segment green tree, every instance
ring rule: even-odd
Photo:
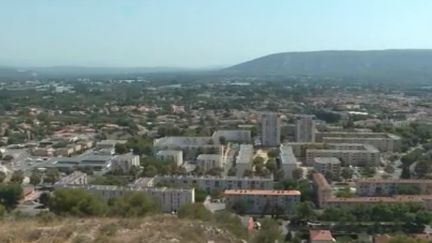
[[[106,210],[105,204],[98,198],[89,192],[85,190],[81,189],[71,189],[61,188],[55,190],[51,199],[49,203],[49,209],[53,212],[57,214],[64,215],[87,216],[100,216],[104,214]]]
[[[0,183],[4,182],[4,181],[6,178],[6,174],[2,171],[0,171]]]
[[[153,177],[157,175],[158,171],[156,167],[152,165],[149,166],[145,168],[144,169],[144,176],[147,177]]]
[[[262,227],[253,237],[252,242],[255,243],[274,243],[279,241],[281,237],[281,233],[282,233],[279,226],[277,222],[273,219],[265,218],[261,223]]]
[[[365,166],[360,169],[360,174],[364,177],[373,177],[376,173],[376,167],[374,165],[370,164],[366,164]]]
[[[6,210],[4,206],[1,204],[0,205],[0,218],[2,218],[5,214]]]
[[[428,241],[427,240],[423,240],[410,237],[406,236],[395,236],[390,239],[389,243],[428,243]]]
[[[223,226],[231,232],[238,237],[243,239],[247,238],[247,233],[248,233],[246,229],[243,225],[240,218],[235,214],[230,213],[226,211],[216,211],[214,214],[214,218],[217,223]]]
[[[31,175],[30,178],[30,184],[35,185],[39,185],[41,183],[42,179],[42,174],[39,170],[35,169],[36,170],[33,170]]]
[[[195,188],[195,202],[204,202],[204,201],[207,196],[208,195],[206,191],[198,186],[193,187]]]
[[[265,165],[268,170],[272,173],[274,173],[277,169],[277,164],[275,159],[273,158],[271,158],[267,160],[266,165]]]
[[[393,166],[389,164],[388,164],[384,167],[384,171],[389,174],[395,173],[394,172],[395,170]]]
[[[140,170],[139,167],[138,167],[134,165],[133,165],[129,168],[128,175],[132,177],[133,180],[136,180],[138,178]]]
[[[429,225],[432,220],[432,214],[430,212],[420,211],[422,212],[417,212],[415,217],[414,222],[419,225]]]
[[[294,169],[292,173],[292,177],[296,180],[301,180],[299,179],[303,178],[303,173],[304,173],[303,169],[299,167],[299,168]]]
[[[18,171],[14,171],[12,175],[10,180],[11,182],[21,184],[23,182],[24,178],[24,173],[20,170],[16,170]]]
[[[416,195],[420,194],[421,191],[419,187],[415,185],[405,184],[398,184],[396,187],[396,193],[400,195]]]
[[[0,184],[0,203],[5,206],[8,210],[12,209],[16,206],[18,202],[22,197],[22,192],[23,192],[22,188],[20,184]]]
[[[296,216],[301,219],[308,220],[315,219],[316,217],[315,211],[314,211],[313,207],[310,202],[301,202],[298,206],[296,210]]]
[[[231,167],[228,171],[228,176],[235,176],[237,172],[236,168],[235,167]]]
[[[285,173],[283,169],[279,169],[274,172],[274,177],[275,181],[282,181],[284,179],[285,175]]]
[[[219,143],[223,145],[227,144],[226,143],[226,138],[224,136],[220,136],[222,137],[219,137]]]
[[[52,183],[53,184],[60,179],[60,174],[57,168],[48,168],[45,173],[44,180],[44,182],[48,183]]]
[[[337,197],[342,198],[349,198],[353,197],[353,193],[351,192],[350,187],[345,187],[341,189],[336,193],[336,195]]]
[[[275,149],[273,149],[267,152],[267,156],[270,158],[276,158],[279,154],[279,150]]]
[[[115,153],[118,154],[124,154],[129,152],[129,149],[127,145],[126,144],[118,143],[116,144],[115,145]]]
[[[133,192],[121,197],[113,199],[110,204],[110,208],[109,210],[111,215],[126,217],[140,217],[145,216],[152,213],[156,213],[160,211],[159,206],[156,200],[150,196],[142,192]]]
[[[39,198],[39,202],[46,207],[50,206],[49,205],[50,199],[51,201],[51,196],[49,192],[43,192],[40,196]]]
[[[235,201],[231,207],[232,210],[236,213],[240,215],[242,215],[246,213],[247,212],[248,204],[244,199],[240,199],[236,201]]]
[[[123,186],[127,184],[128,182],[127,178],[122,176],[108,175],[104,175],[106,176],[96,176],[92,178],[89,182],[89,184],[96,185],[110,185]]]
[[[418,178],[424,178],[431,170],[431,161],[421,160],[415,164],[415,166],[414,170]]]
[[[192,203],[194,204],[185,204],[180,207],[178,213],[178,217],[181,218],[197,219],[199,220],[208,221],[212,219],[212,213],[201,204],[197,203]]]

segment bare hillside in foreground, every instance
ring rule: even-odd
[[[0,221],[0,242],[7,242],[11,243],[20,242],[69,242],[73,243],[98,242],[119,242],[123,243],[132,242],[158,243],[162,242],[175,243],[182,243],[205,242],[212,241],[216,243],[221,242],[240,242],[242,241],[229,232],[210,223],[200,221],[184,219],[179,219],[173,216],[157,216],[142,218],[130,218],[126,219],[116,218],[73,218],[37,219],[16,219],[10,220],[6,218]]]

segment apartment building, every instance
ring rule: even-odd
[[[376,147],[379,151],[384,152],[399,152],[401,144],[401,138],[397,135],[386,133],[360,132],[317,132],[316,136],[317,142],[332,143],[348,143],[367,144]]]
[[[341,167],[341,163],[339,159],[335,157],[315,157],[314,160],[313,164],[313,168],[318,172],[324,175],[328,174],[326,173],[330,173],[333,175],[339,175],[340,173]]]
[[[218,153],[223,154],[223,146],[217,143],[215,143],[211,137],[161,137],[163,138],[155,139],[153,143],[155,155],[158,151],[165,150],[182,150],[184,159],[195,159],[197,155],[204,153]]]
[[[296,127],[295,132],[295,141],[298,142],[315,142],[315,132],[316,130],[314,116],[312,115],[299,115],[301,116],[297,116],[295,124]]]
[[[240,147],[235,163],[236,163],[236,175],[239,177],[243,177],[246,170],[252,170],[252,163],[254,152],[253,146],[249,144],[241,144]]]
[[[274,182],[272,177],[264,178],[266,177],[226,177],[204,176],[157,176],[153,183],[157,185],[158,184],[166,184],[175,186],[179,188],[191,188],[197,186],[209,192],[218,191],[222,191],[228,189],[259,189],[266,190],[273,189]]]
[[[319,208],[323,207],[326,203],[328,199],[332,198],[332,189],[330,185],[324,176],[320,173],[314,173],[312,176],[313,186],[315,194],[315,202],[316,204]]]
[[[171,212],[176,211],[183,205],[195,202],[195,192],[193,188],[187,189],[169,188],[163,187],[159,188],[153,187],[127,186],[98,185],[97,185],[57,185],[57,187],[76,189],[84,189],[106,201],[115,198],[124,196],[129,193],[134,192],[142,192],[155,198],[158,202],[162,211],[167,213]]]
[[[106,172],[110,170],[113,157],[112,155],[101,155],[94,153],[90,153],[72,157],[56,157],[51,159],[46,163],[40,165],[39,168],[47,168],[52,167],[56,168],[61,171],[68,171],[72,170],[76,168],[90,168],[95,171],[99,171]]]
[[[306,150],[309,149],[325,149],[327,145],[323,143],[319,143],[299,142],[287,142],[289,143],[284,143],[284,146],[289,146],[292,148],[294,155],[298,158],[302,158],[306,157]]]
[[[55,184],[56,185],[83,185],[87,184],[88,180],[88,178],[87,174],[79,171],[74,171],[74,172],[70,174],[59,179]]]
[[[291,146],[287,146],[281,145],[280,148],[280,167],[284,172],[284,177],[289,179],[293,179],[293,171],[298,168],[300,163],[299,163],[294,155],[293,151]]]
[[[276,213],[285,214],[292,213],[300,202],[300,198],[301,194],[300,191],[294,190],[260,190],[256,189],[242,190],[230,189],[232,190],[225,190],[224,192],[225,202],[227,207],[231,208],[238,203],[242,201],[246,204],[246,213],[251,214],[272,214]]]
[[[378,150],[374,147],[370,145],[366,144],[328,144],[329,147],[322,149],[306,149],[306,164],[312,166],[316,157],[334,157],[339,159],[344,166],[352,165],[355,166],[376,165],[379,164],[380,158],[380,154]]]
[[[125,154],[117,155],[112,159],[111,166],[111,170],[119,170],[125,173],[129,172],[131,168],[140,166],[140,160],[138,155],[134,155],[133,153],[127,153]]]
[[[183,163],[183,151],[181,150],[161,150],[156,153],[156,157],[161,160],[166,161],[174,162],[177,166],[181,166]]]
[[[325,201],[325,206],[332,207],[348,207],[360,205],[388,204],[394,204],[413,203],[418,204],[424,207],[429,210],[432,209],[432,195],[395,195],[397,196],[377,197],[363,197],[341,198],[330,198]]]
[[[272,147],[279,146],[280,144],[280,119],[277,113],[269,112],[265,112],[267,113],[262,114],[261,120],[261,124],[262,134],[261,132],[262,140],[262,145],[265,146]]]
[[[313,173],[313,184],[315,195],[316,204],[319,208],[328,207],[346,207],[360,205],[386,204],[399,203],[417,203],[425,207],[426,209],[431,210],[432,208],[432,195],[426,191],[421,191],[421,193],[426,193],[419,195],[393,195],[387,194],[387,196],[377,196],[377,194],[369,194],[375,196],[369,196],[361,192],[357,191],[358,196],[349,198],[339,198],[335,197],[332,193],[332,189],[323,175],[319,173]]]
[[[389,196],[398,194],[398,187],[403,185],[412,186],[417,188],[419,193],[417,194],[432,194],[432,180],[414,179],[360,179],[356,181],[356,189],[357,195],[362,196]]]

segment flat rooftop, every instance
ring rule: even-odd
[[[300,196],[301,192],[297,190],[260,190],[256,189],[252,190],[232,189],[234,190],[225,190],[224,193],[226,195],[258,195],[277,196]]]
[[[432,183],[432,180],[428,179],[357,179],[356,182],[359,183],[373,183],[392,184],[417,184],[421,183],[424,184],[428,184]]]
[[[314,160],[316,163],[323,164],[340,164],[341,162],[338,158],[334,157],[315,157]]]

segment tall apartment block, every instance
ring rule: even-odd
[[[297,117],[296,124],[296,128],[295,132],[296,142],[315,142],[315,129],[316,131],[314,116],[312,115],[302,115]]]
[[[262,129],[262,145],[265,146],[272,147],[279,146],[280,144],[280,119],[277,113],[269,112],[267,112],[262,115],[261,123]]]

